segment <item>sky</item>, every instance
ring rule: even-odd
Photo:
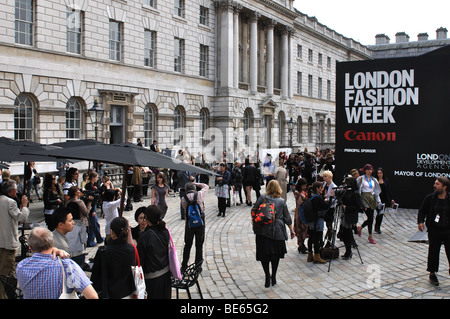
[[[436,39],[436,30],[441,27],[446,27],[450,32],[450,0],[377,0],[373,1],[355,0],[295,0],[294,7],[299,11],[309,16],[315,16],[319,22],[348,38],[352,38],[364,45],[374,45],[376,34],[386,34],[390,39],[390,43],[395,43],[395,33],[404,32],[410,37],[409,41],[417,41],[418,33],[428,33],[430,41]]]

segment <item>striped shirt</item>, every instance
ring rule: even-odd
[[[23,260],[17,265],[16,274],[19,286],[22,290],[24,299],[58,299],[62,292],[62,288],[63,278],[61,265],[57,258],[53,259],[52,255],[48,254],[34,253],[32,256]],[[66,280],[67,292],[70,293],[74,290],[80,293],[91,284],[90,280],[79,266],[72,259],[61,259],[66,275]]]

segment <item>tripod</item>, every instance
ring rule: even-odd
[[[343,205],[342,200],[338,200],[335,208],[333,222],[332,221],[331,240],[331,248],[335,248],[336,238],[339,229],[340,229],[342,217],[344,213],[344,209]],[[361,260],[361,264],[363,264],[362,258],[357,245],[355,239],[353,238],[352,246],[356,248],[360,259]],[[329,261],[328,272],[330,272],[331,266],[332,257]]]

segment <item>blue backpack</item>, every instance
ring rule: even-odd
[[[188,199],[187,195],[184,195],[184,198],[187,204],[186,211],[186,216],[189,228],[191,229],[200,227],[204,225],[204,221],[203,220],[204,216],[204,212],[202,212],[198,203],[197,202],[197,193],[195,193],[192,202]]]

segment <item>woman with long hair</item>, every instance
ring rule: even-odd
[[[381,203],[385,205],[385,209],[389,207],[392,207],[395,202],[392,198],[392,195],[389,181],[385,175],[384,169],[380,167],[377,170],[377,179],[381,189],[380,197]],[[377,208],[377,213],[375,221],[375,232],[381,235],[381,226],[384,214],[384,211],[382,214],[381,209]]]
[[[52,215],[55,210],[63,203],[60,197],[59,184],[58,184],[54,175],[50,173],[47,173],[44,178],[43,186],[44,190],[43,192],[44,212],[44,216],[47,227],[52,228]]]
[[[374,240],[372,235],[373,227],[374,211],[380,203],[380,197],[381,189],[379,184],[376,178],[372,176],[373,171],[373,166],[370,164],[366,164],[362,170],[364,173],[362,176],[358,177],[357,182],[358,186],[365,208],[365,213],[367,217],[366,221],[364,221],[362,225],[358,227],[358,236],[362,237],[361,236],[361,232],[363,228],[367,226],[369,235],[368,238],[369,242],[373,244],[377,244]]]
[[[166,200],[168,195],[168,189],[169,189],[166,183],[166,178],[164,173],[160,172],[159,172],[156,177],[156,183],[152,186],[151,191],[151,201],[152,205],[155,205],[157,206],[161,209],[162,215],[163,220],[165,216],[168,208]]]
[[[286,202],[281,197],[282,191],[279,183],[275,180],[271,180],[266,187],[266,195],[259,197],[254,206],[256,209],[263,203],[274,203],[275,211],[275,222],[261,226],[254,226],[253,229],[256,236],[256,260],[261,262],[265,275],[265,287],[267,288],[276,284],[276,275],[280,259],[287,253],[286,244],[288,237],[286,230],[286,224],[290,231],[290,238],[292,239],[296,236],[292,226],[292,220]],[[270,273],[270,263],[272,267],[272,273]]]

